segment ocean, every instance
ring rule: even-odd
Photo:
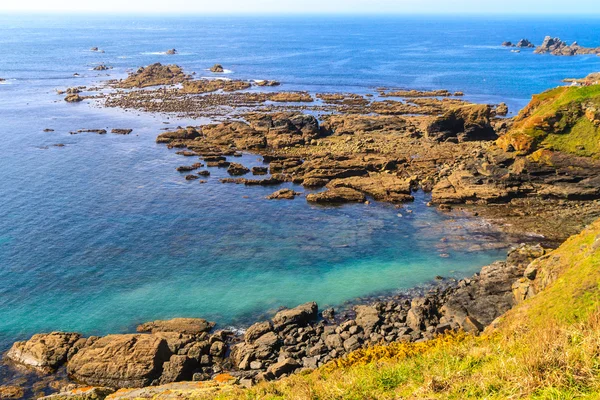
[[[42,331],[78,331],[88,335],[132,331],[138,323],[160,318],[201,317],[216,321],[221,327],[241,327],[282,307],[314,300],[322,307],[336,306],[369,296],[413,288],[431,282],[437,275],[459,278],[473,274],[482,266],[504,256],[506,250],[497,246],[484,221],[441,213],[426,206],[428,195],[417,192],[415,202],[399,208],[379,203],[325,207],[310,205],[301,197],[293,201],[269,201],[264,198],[275,189],[219,184],[226,171],[214,171],[206,184],[185,181],[175,168],[187,162],[154,140],[163,127],[207,122],[96,107],[92,102],[68,104],[54,90],[81,85],[94,86],[105,80],[126,77],[127,71],[156,62],[175,63],[200,76],[209,76],[208,67],[221,62],[235,79],[274,79],[282,82],[282,90],[367,93],[378,87],[463,91],[468,100],[493,103],[506,102],[513,114],[526,105],[533,94],[558,85],[567,77],[581,77],[600,69],[600,56],[557,57],[533,54],[530,49],[513,54],[499,43],[527,38],[539,44],[547,34],[588,46],[600,46],[600,19],[510,17],[373,17],[275,16],[265,17],[183,16],[155,17],[90,15],[0,15],[0,79],[0,140],[0,352],[14,341]],[[132,135],[69,134],[77,129],[133,128]],[[262,165],[259,157],[246,153],[240,161],[247,166]],[[92,71],[100,62],[115,67],[108,71]],[[178,55],[162,54],[175,47]],[[90,52],[95,45],[105,53]]]

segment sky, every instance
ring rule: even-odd
[[[185,13],[212,14],[216,13],[231,14],[354,14],[471,14],[499,13],[504,14],[553,14],[560,15],[573,14],[600,15],[600,0],[575,0],[571,1],[545,0],[507,0],[499,1],[477,0],[0,0],[0,12],[68,12],[137,13]]]

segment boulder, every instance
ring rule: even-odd
[[[244,334],[244,340],[248,343],[253,343],[257,339],[267,333],[273,331],[273,324],[269,321],[262,322],[258,322],[249,327]]]
[[[63,99],[67,102],[73,103],[78,102],[80,102],[84,100],[84,98],[78,94],[69,94]]]
[[[274,378],[278,378],[285,374],[288,374],[292,372],[301,367],[301,365],[295,360],[291,358],[286,358],[270,366],[267,370],[267,374]]]
[[[214,64],[210,69],[211,72],[216,73],[223,73],[224,71],[224,69],[222,65],[220,64]]]
[[[361,305],[354,308],[356,312],[356,324],[361,327],[364,331],[366,335],[370,335],[378,327],[381,322],[381,317],[378,310],[372,306],[367,306]]]
[[[70,349],[82,336],[77,333],[68,333],[55,332],[47,334],[37,334],[31,337],[28,341],[18,342],[14,343],[7,353],[5,357],[13,361],[35,369],[44,373],[51,373],[67,361],[67,357]]]
[[[177,50],[174,48],[168,50],[164,53],[168,55],[173,55],[177,54]]]
[[[318,305],[314,302],[309,302],[291,309],[282,310],[275,315],[272,321],[276,328],[281,328],[293,324],[303,326],[316,319],[318,315]]]
[[[171,353],[166,340],[153,335],[143,334],[125,334],[123,335],[109,335],[101,338],[89,346],[82,349],[74,355],[67,365],[67,371],[70,377],[77,381],[90,385],[97,385],[117,388],[132,387],[143,387],[151,384],[162,375],[163,363],[170,361]]]
[[[196,365],[196,361],[184,355],[172,355],[169,360],[163,364],[163,371],[160,380],[160,384],[164,384],[168,383],[188,380],[192,380],[193,370]]]

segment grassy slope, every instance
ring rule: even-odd
[[[506,149],[508,144],[512,144],[515,150],[529,152],[541,148],[567,152],[581,156],[600,157],[600,127],[595,125],[583,114],[581,105],[592,106],[600,111],[600,84],[584,87],[558,87],[534,96],[529,105],[519,113],[510,132],[500,138],[497,144]]]
[[[538,264],[544,269],[559,274],[558,280],[535,297],[519,305],[502,317],[495,326],[480,337],[457,334],[440,337],[428,343],[379,346],[353,353],[349,357],[309,374],[293,376],[278,382],[264,383],[248,390],[232,389],[210,394],[197,393],[193,398],[246,399],[458,399],[476,398],[495,399],[520,398],[543,399],[600,398],[600,219],[578,235],[571,238]]]

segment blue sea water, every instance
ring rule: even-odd
[[[178,64],[200,76],[208,75],[207,68],[218,62],[233,72],[227,76],[242,79],[273,79],[283,82],[282,89],[318,92],[368,92],[379,86],[463,91],[470,100],[494,103],[505,101],[514,113],[527,103],[531,95],[557,85],[566,77],[580,77],[600,69],[600,56],[558,57],[535,55],[528,49],[516,54],[498,45],[503,41],[528,38],[538,44],[548,34],[589,46],[600,46],[600,20],[581,17],[558,19],[490,17],[206,17],[62,16],[0,15],[0,77],[7,80],[0,85],[0,349],[39,331],[72,330],[90,334],[131,331],[137,322],[183,316],[209,318],[224,326],[239,326],[274,309],[316,299],[321,306],[336,305],[364,296],[414,287],[431,281],[436,275],[460,277],[472,274],[483,265],[501,257],[504,251],[494,248],[495,236],[485,234],[485,222],[443,214],[425,206],[427,195],[417,194],[417,201],[400,209],[385,204],[353,205],[331,208],[311,206],[302,198],[291,201],[269,201],[263,198],[275,189],[223,185],[217,181],[226,171],[214,170],[206,185],[186,181],[174,168],[189,162],[154,141],[162,127],[206,122],[95,107],[92,103],[66,104],[54,90],[124,77],[128,69],[157,62]],[[82,128],[134,128],[131,136],[68,133]],[[246,154],[240,162],[248,166],[262,164],[256,155]],[[99,62],[115,67],[107,72],[91,71]],[[160,53],[175,47],[180,53],[171,57]],[[88,51],[94,45],[106,52],[101,54]]]

